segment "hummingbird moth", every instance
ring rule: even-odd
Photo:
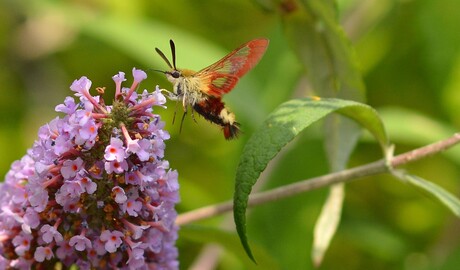
[[[184,110],[181,125],[189,107],[195,111],[209,121],[222,127],[223,132],[225,139],[232,139],[237,137],[240,131],[239,124],[236,120],[234,114],[227,108],[222,100],[222,96],[231,91],[235,86],[240,78],[255,66],[263,56],[269,43],[268,39],[261,38],[252,40],[242,45],[215,63],[197,72],[187,69],[180,69],[176,67],[175,43],[170,39],[170,45],[172,56],[172,65],[163,52],[156,47],[156,51],[163,59],[171,69],[170,71],[161,71],[173,85],[173,91],[168,93],[171,100],[181,101]]]

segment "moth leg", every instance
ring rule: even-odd
[[[191,116],[194,122],[197,123],[197,121],[195,117],[194,111],[192,108],[191,112]]]
[[[173,116],[172,125],[174,125],[175,121],[175,119],[179,103],[179,99],[178,101],[177,99],[176,104]]]
[[[181,133],[184,120],[187,113],[187,110],[185,110],[182,117],[180,126],[180,130],[179,133]]]
[[[178,95],[166,89],[160,89],[160,92],[164,92],[166,93],[168,98],[171,100],[178,100]]]
[[[187,94],[187,92],[184,92],[183,96],[182,101],[183,108],[186,113],[187,109],[187,104],[188,106],[187,101],[187,97],[188,99]]]
[[[193,119],[195,123],[197,123],[194,112],[194,108],[197,103],[197,98],[195,95],[191,103],[191,105],[190,103],[192,109],[191,112],[192,119]]]

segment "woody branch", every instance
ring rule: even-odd
[[[283,186],[266,191],[253,194],[249,196],[248,207],[254,206],[293,196],[305,192],[342,182],[345,183],[367,176],[375,175],[390,172],[392,168],[398,167],[438,153],[452,147],[460,142],[460,133],[456,133],[448,138],[429,145],[418,148],[413,150],[393,157],[388,160],[383,159],[368,164],[345,170],[321,176],[299,181],[295,183]],[[207,206],[184,213],[179,215],[176,220],[176,224],[182,225],[203,219],[219,215],[233,210],[233,201],[228,201],[218,204]]]

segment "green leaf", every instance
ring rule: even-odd
[[[414,186],[423,191],[432,197],[440,201],[444,205],[448,208],[458,217],[460,217],[460,200],[452,194],[434,183],[414,175],[400,173],[396,172],[394,175],[411,185]]]
[[[359,126],[353,121],[343,116],[336,114],[332,114],[327,117],[325,123],[325,145],[327,158],[332,172],[339,171],[345,169],[351,154],[356,145],[361,132]],[[330,191],[315,225],[314,234],[314,238],[312,250],[312,260],[315,266],[319,267],[333,237],[340,223],[342,209],[345,196],[345,188],[343,182],[330,187]]]
[[[335,1],[313,0],[290,1],[293,5],[290,11],[283,14],[286,34],[301,62],[305,68],[313,89],[317,94],[323,97],[336,97],[364,101],[364,85],[361,74],[358,70],[354,52],[339,23],[337,13]],[[339,171],[344,169],[360,135],[360,130],[358,125],[340,115],[329,115],[325,122],[325,144],[327,157],[332,171]],[[315,228],[315,238],[312,255],[314,263],[319,266],[340,221],[340,215],[344,197],[343,184],[338,184],[330,193]],[[324,227],[322,220],[334,220]],[[338,192],[341,188],[342,192]]]
[[[239,239],[235,233],[217,229],[193,225],[183,226],[179,231],[180,239],[188,239],[197,242],[207,244],[212,242],[217,243],[222,246],[228,251],[233,253],[235,256],[239,258],[244,265],[246,269],[280,269],[277,262],[273,258],[262,246],[254,245],[254,251],[258,258],[258,265],[254,265],[245,255],[243,250],[240,247]]]
[[[361,132],[359,126],[351,120],[343,116],[336,114],[327,116],[325,123],[325,145],[327,158],[332,172],[339,171],[345,169],[351,154],[356,145]],[[339,183],[330,187],[330,191],[315,225],[314,234],[314,238],[312,250],[312,260],[315,266],[319,267],[333,237],[340,223],[342,209],[345,196],[345,187],[343,183]]]
[[[169,40],[172,39],[176,42],[176,54],[178,62],[178,66],[184,66],[188,65],[189,68],[198,70],[221,58],[226,52],[210,42],[170,25],[156,21],[150,21],[130,18],[128,19],[112,16],[101,16],[96,19],[82,23],[82,31],[125,52],[138,61],[148,67],[151,67],[153,62],[155,68],[160,69],[166,69],[168,68],[164,62],[155,51],[155,47],[160,48],[166,55],[170,55],[169,49]]]
[[[178,27],[156,20],[149,20],[142,16],[134,17],[128,16],[123,12],[108,12],[95,15],[87,9],[73,3],[64,1],[59,2],[53,1],[32,1],[35,8],[56,16],[65,16],[67,24],[76,31],[79,31],[111,46],[118,49],[141,63],[147,67],[152,67],[152,62],[155,68],[160,69],[168,68],[163,60],[159,57],[155,51],[155,47],[159,48],[167,55],[169,55],[169,40],[172,39],[176,42],[176,54],[178,61],[178,66],[184,65],[188,65],[189,68],[198,70],[210,64],[224,56],[226,51],[207,40],[184,30]]]
[[[379,114],[385,123],[386,129],[393,142],[412,145],[425,145],[442,139],[450,136],[459,130],[447,122],[443,122],[419,111],[407,108],[391,106],[388,107],[379,108]],[[452,150],[460,151],[458,148],[453,148]],[[460,158],[459,154],[456,158]]]
[[[313,263],[315,267],[319,267],[326,252],[332,238],[335,233],[339,223],[342,210],[342,207],[345,194],[343,182],[332,186],[328,197],[321,211],[321,213],[315,225],[314,234],[314,239],[313,243],[312,254]]]
[[[293,1],[295,7],[289,12],[284,13],[284,21],[286,34],[293,47],[306,70],[313,89],[319,95],[325,97],[338,97],[360,101],[364,101],[364,84],[360,73],[357,67],[357,63],[354,52],[343,32],[338,19],[335,1],[313,0],[306,1],[305,0]],[[325,144],[327,157],[332,171],[338,171],[344,169],[359,137],[360,131],[358,126],[350,120],[338,115],[329,115],[326,120],[325,125],[326,133]],[[318,266],[340,222],[340,215],[344,197],[343,185],[339,184],[329,195],[315,228],[315,238],[312,255],[314,263]],[[324,219],[335,221],[325,226],[321,223]],[[343,192],[336,192],[341,188]],[[332,218],[334,214],[338,216]]]
[[[287,37],[307,72],[308,77],[311,82],[313,90],[319,95],[324,96],[338,96],[341,98],[364,101],[364,86],[355,55],[341,27],[338,22],[335,7],[330,1],[318,0],[298,1],[290,1],[291,5],[290,9],[282,13],[285,27],[285,32]]]
[[[397,143],[420,146],[425,145],[451,136],[459,130],[450,123],[439,120],[417,111],[399,107],[386,107],[382,108],[379,108],[379,114],[383,120],[388,134],[392,137],[392,142]],[[443,155],[448,157],[457,164],[460,164],[460,147],[455,147],[441,153]]]
[[[385,152],[387,145],[387,137],[382,123],[375,110],[368,106],[357,102],[335,99],[304,98],[306,99],[296,99],[286,102],[281,105],[272,113],[268,117],[259,129],[251,137],[246,144],[236,172],[236,178],[234,198],[234,217],[237,230],[242,244],[250,258],[254,260],[252,253],[247,240],[246,231],[246,219],[245,214],[249,195],[260,174],[266,167],[268,163],[284,146],[298,135],[303,130],[315,122],[334,112],[339,113],[354,120],[370,131],[379,142]]]

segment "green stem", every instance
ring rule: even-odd
[[[349,182],[367,176],[375,175],[390,172],[392,168],[401,166],[440,152],[452,147],[460,142],[460,133],[456,133],[451,137],[423,147],[395,156],[388,162],[384,159],[357,167],[321,176],[299,181],[294,183],[276,188],[266,191],[253,194],[249,197],[248,205],[249,207],[258,205],[297,195],[301,193],[343,182],[344,183]],[[196,209],[179,215],[176,220],[176,224],[182,225],[203,219],[219,215],[233,210],[233,201],[230,200],[225,202]]]

